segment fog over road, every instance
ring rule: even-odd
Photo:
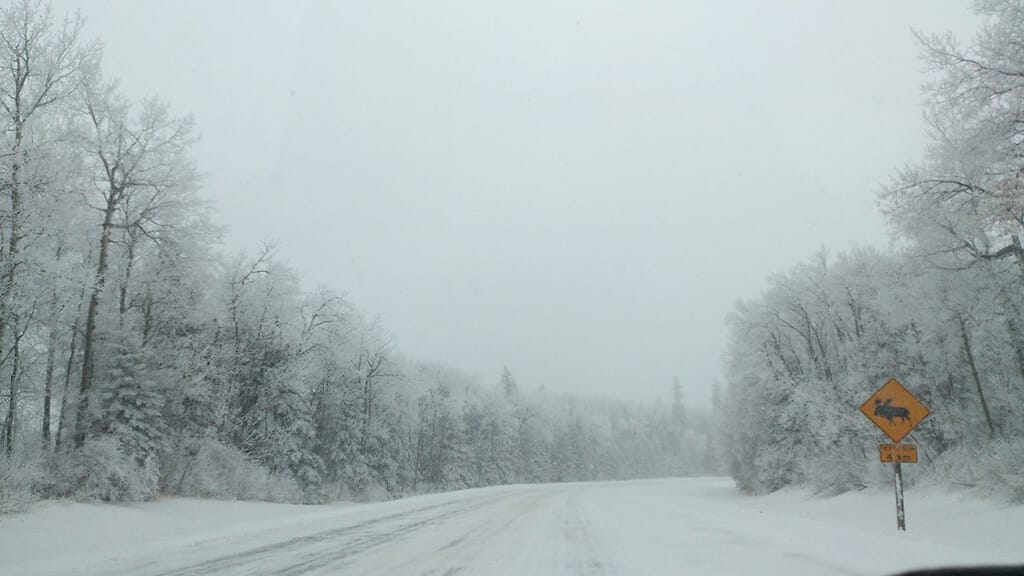
[[[279,522],[242,525],[207,537],[119,551],[99,562],[64,565],[56,570],[27,567],[32,573],[160,576],[268,574],[280,576],[310,574],[415,575],[485,574],[490,575],[747,574],[885,574],[915,566],[1024,560],[994,543],[986,549],[978,538],[962,540],[957,531],[970,532],[969,520],[937,507],[910,509],[910,533],[896,534],[889,509],[865,510],[864,501],[885,503],[880,495],[810,501],[803,492],[764,499],[739,496],[729,480],[716,478],[499,487],[417,497],[383,503],[334,507],[308,507],[314,513],[284,518]]]

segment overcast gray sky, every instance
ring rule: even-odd
[[[767,279],[824,246],[834,252],[858,244],[886,245],[887,235],[872,194],[895,167],[919,157],[924,143],[919,87],[923,77],[911,28],[969,34],[976,25],[967,2],[924,0],[687,1],[437,2],[58,0],[56,10],[79,7],[88,20],[87,32],[106,43],[105,69],[135,96],[158,95],[197,119],[203,138],[196,155],[209,177],[204,188],[231,229],[226,247],[254,251],[265,238],[279,240],[279,254],[300,272],[308,286],[322,283],[338,290],[394,331],[398,349],[415,358],[443,361],[494,382],[507,364],[522,386],[649,400],[667,396],[674,374],[680,376],[692,404],[707,405],[711,380],[718,377],[727,338],[723,320],[737,299],[757,296]]]

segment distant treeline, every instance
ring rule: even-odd
[[[331,289],[302,290],[299,277],[264,246],[252,255],[225,256],[217,251],[222,232],[199,193],[200,177],[193,155],[196,131],[191,118],[175,116],[162,100],[131,101],[101,70],[101,45],[84,40],[82,19],[55,17],[45,2],[14,0],[0,14],[0,364],[0,512],[19,509],[37,496],[135,500],[163,494],[304,501],[393,496],[414,492],[506,483],[679,475],[710,468],[710,422],[698,413],[687,419],[678,385],[671,405],[646,407],[520,389],[510,371],[481,383],[449,367],[406,360],[393,349],[387,330]]]

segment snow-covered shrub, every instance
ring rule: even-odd
[[[984,494],[1006,499],[1016,503],[1024,503],[1024,440],[1003,439],[986,446],[980,454],[976,453],[973,459],[960,461],[960,468],[971,470],[972,479],[978,490]]]
[[[274,473],[266,473],[261,467],[261,475],[257,477],[260,489],[258,499],[273,502],[302,503],[306,501],[304,494],[296,481],[290,476],[286,474]]]
[[[66,457],[55,460],[55,472],[51,491],[59,495],[87,501],[133,502],[147,500],[157,491],[157,465],[152,457],[140,465],[134,457],[126,453],[117,439],[110,436],[101,436],[89,441]]]
[[[24,511],[35,498],[31,488],[40,475],[40,469],[38,460],[31,456],[17,451],[10,456],[0,453],[0,514]]]
[[[994,489],[1005,494],[1013,502],[1019,504],[1024,503],[1024,439],[1002,441],[996,444],[993,451],[993,456],[988,467],[992,473],[985,475],[986,481],[995,484]]]
[[[757,494],[765,494],[773,492],[790,485],[798,484],[805,480],[798,465],[791,456],[790,450],[786,447],[779,444],[769,444],[761,447],[753,462],[753,479],[747,491]]]
[[[962,443],[944,452],[934,463],[927,476],[926,482],[938,486],[950,486],[972,489],[984,495],[1009,500],[1015,503],[1024,503],[1024,440],[1009,438],[990,442],[973,441]]]
[[[874,463],[858,454],[853,454],[849,451],[835,449],[830,451],[826,451],[813,460],[808,459],[802,468],[803,474],[817,493],[826,496],[837,495],[852,490],[860,490],[869,486]]]
[[[202,439],[181,443],[163,457],[160,484],[162,492],[179,495],[221,499],[256,500],[288,502],[298,502],[303,500],[303,496],[296,482],[285,474],[275,474],[248,459],[240,450],[211,439]]]

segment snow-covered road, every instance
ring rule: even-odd
[[[936,495],[916,501],[911,496],[908,513],[910,533],[898,534],[881,494],[808,501],[805,493],[788,493],[767,498],[747,498],[737,494],[727,479],[515,486],[425,496],[380,504],[320,507],[263,506],[255,517],[219,520],[204,510],[218,504],[195,501],[143,504],[142,512],[127,523],[175,524],[173,533],[152,526],[149,536],[135,535],[116,518],[119,512],[108,518],[112,526],[87,526],[89,514],[61,524],[48,532],[56,538],[46,546],[32,540],[45,537],[46,511],[25,515],[21,526],[11,519],[0,522],[0,566],[4,574],[96,574],[161,576],[351,574],[354,575],[885,574],[921,565],[1024,562],[1024,546],[1020,546],[1024,516],[1019,510]],[[166,511],[182,505],[195,506],[188,519],[178,518],[174,523],[144,507],[162,505]]]

